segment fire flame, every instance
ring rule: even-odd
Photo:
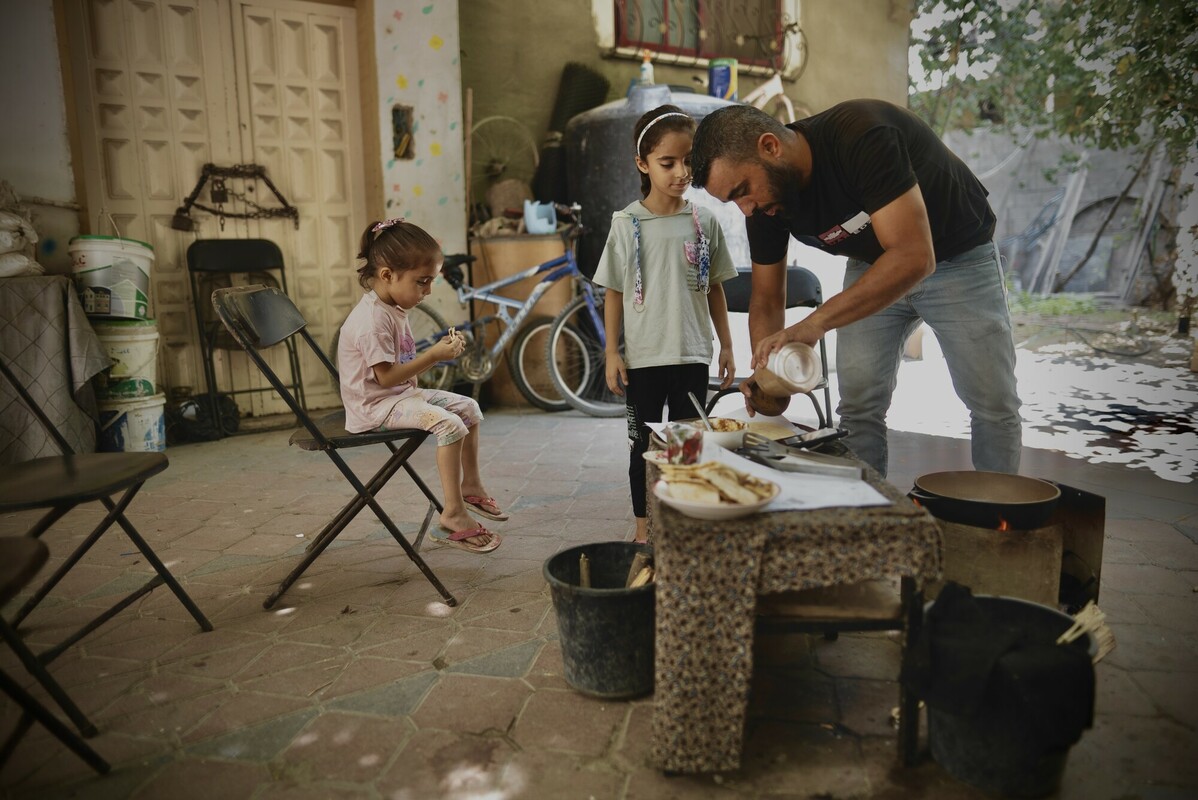
[[[999,519],[999,524],[997,528],[998,531],[1006,531],[1011,529],[1010,525],[1005,519],[1000,516]]]

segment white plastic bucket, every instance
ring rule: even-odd
[[[98,320],[92,324],[97,335],[114,365],[104,373],[97,389],[98,399],[126,400],[153,396],[156,392],[157,382],[157,358],[159,338],[155,320]]]
[[[154,260],[153,248],[147,243],[131,239],[107,236],[83,235],[71,239],[68,249],[71,256],[75,281],[85,313],[96,316],[141,319],[147,319],[149,310],[150,270]]]
[[[162,393],[152,397],[133,400],[112,400],[100,402],[100,429],[96,448],[102,452],[162,452],[166,447],[165,419],[164,415],[165,397]]]

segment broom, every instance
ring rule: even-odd
[[[1116,643],[1113,633],[1105,621],[1105,613],[1098,608],[1093,601],[1089,601],[1074,617],[1074,624],[1056,639],[1056,644],[1067,644],[1088,633],[1093,635],[1097,643],[1097,651],[1091,661],[1096,664],[1116,647]]]

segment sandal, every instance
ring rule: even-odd
[[[505,521],[509,519],[510,515],[502,511],[493,498],[489,497],[473,495],[468,495],[463,497],[464,502],[474,511],[482,516],[495,521]]]
[[[478,527],[456,531],[452,531],[444,526],[439,526],[441,533],[434,531],[430,533],[432,538],[445,544],[474,553],[487,553],[496,549],[501,543],[500,536],[480,525]],[[474,545],[467,540],[481,535],[489,535],[490,539],[485,545]]]

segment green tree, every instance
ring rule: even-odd
[[[1111,149],[1144,148],[1160,140],[1173,164],[1185,163],[1198,132],[1198,0],[1081,0],[919,0],[917,18],[931,23],[912,40],[921,68],[914,70],[911,107],[938,130],[971,129],[981,118],[1040,136],[1059,135],[1083,146]]]
[[[1154,148],[1159,146],[1184,183],[1198,163],[1198,0],[918,0],[911,44],[918,63],[912,65],[910,107],[942,134],[949,130],[970,130],[984,120],[1017,136],[1058,136],[1080,147],[1138,151],[1142,157],[1138,178]],[[1179,236],[1180,256],[1174,283],[1181,295],[1189,295],[1198,267]],[[1187,202],[1198,202],[1192,193]]]

